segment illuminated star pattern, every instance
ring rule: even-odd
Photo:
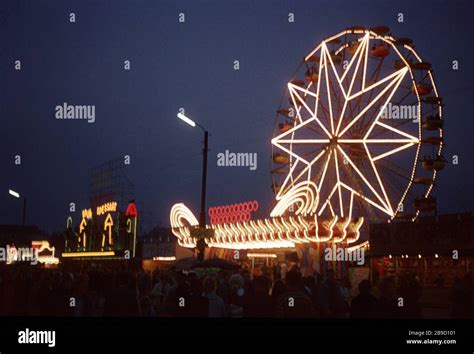
[[[323,41],[313,55],[319,55],[318,79],[302,85],[300,81],[288,83],[290,98],[295,111],[295,121],[293,127],[272,139],[272,144],[288,155],[288,172],[277,194],[278,201],[298,182],[304,180],[316,182],[320,194],[318,214],[328,213],[352,217],[354,200],[358,198],[391,217],[395,214],[399,200],[390,200],[382,175],[376,162],[412,147],[417,147],[420,142],[419,138],[381,121],[382,113],[397,91],[409,70],[407,65],[397,69],[376,80],[368,76],[367,68],[371,41],[370,32],[358,39],[357,48],[348,63],[344,66],[337,62],[337,53],[328,49],[327,41]]]

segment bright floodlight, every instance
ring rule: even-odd
[[[179,113],[177,115],[178,119],[179,118],[185,122],[193,127],[197,126],[196,125],[196,123],[192,120],[184,115],[185,114]]]
[[[20,198],[20,194],[10,189],[9,192],[9,194],[17,198]]]

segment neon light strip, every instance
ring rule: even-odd
[[[257,253],[249,253],[248,252],[247,257],[252,258],[277,258],[277,255],[275,254]]]
[[[156,257],[153,257],[153,260],[156,261],[172,261],[176,260],[176,257],[174,256],[164,257],[166,256],[160,256]]]
[[[407,143],[409,144],[402,145],[402,146],[395,149],[391,150],[387,152],[376,156],[371,159],[372,162],[376,161],[390,155],[405,149],[410,147],[416,144],[417,143]]]
[[[114,256],[116,252],[112,251],[105,251],[103,252],[78,252],[62,253],[62,257],[66,258],[71,257],[101,257]]]

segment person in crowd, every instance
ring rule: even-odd
[[[286,291],[286,287],[284,282],[280,279],[277,279],[274,283],[271,292],[271,296],[272,306],[274,310],[276,309],[280,296]]]
[[[244,287],[245,282],[244,277],[240,274],[234,274],[229,278],[230,290],[229,315],[234,318],[243,318],[246,314],[246,310],[248,306],[250,301],[248,292]]]
[[[251,277],[250,267],[231,270],[206,269],[186,272],[163,268],[155,270],[152,274],[123,262],[105,262],[66,262],[54,268],[34,267],[24,264],[0,265],[0,316],[146,316],[169,317],[223,317],[266,318],[275,316],[284,318],[299,317],[315,317],[344,318],[350,314],[350,318],[418,318],[422,317],[421,296],[423,288],[414,273],[397,273],[395,278],[372,273],[372,284],[366,279],[358,285],[359,293],[351,302],[344,298],[344,289],[331,270],[325,272],[326,278],[309,276],[302,278],[300,269],[294,263],[286,273],[284,282],[279,277],[280,264],[275,268],[261,266],[257,276]],[[473,295],[472,274],[468,273],[456,279],[453,285],[451,316],[455,318],[472,318]],[[450,278],[446,278],[446,285],[451,286]]]
[[[286,275],[285,280],[286,290],[279,298],[275,311],[275,316],[279,318],[293,318],[316,317],[317,312],[309,296],[304,292],[300,272],[296,270],[290,270]]]
[[[314,306],[317,307],[319,303],[318,289],[317,286],[316,281],[314,276],[310,275],[311,276],[306,276],[302,278],[303,289],[305,293],[306,293],[313,303]]]
[[[374,318],[375,314],[377,299],[371,294],[372,286],[369,280],[366,279],[360,282],[358,286],[359,294],[352,300],[351,304],[350,317],[353,318]]]
[[[282,281],[285,281],[287,270],[288,272],[288,267],[286,263],[284,262],[280,264],[280,277]]]
[[[266,276],[262,275],[253,279],[253,295],[250,299],[245,316],[245,317],[260,318],[272,318],[273,312],[272,299],[270,295],[271,283],[271,279]]]
[[[128,272],[121,271],[116,277],[115,286],[108,289],[108,291],[105,302],[105,316],[112,316],[125,317],[130,316],[138,316],[139,314],[138,302],[136,289],[136,285],[132,276]]]
[[[323,317],[341,318],[345,317],[349,309],[348,304],[344,295],[341,284],[335,279],[335,275],[333,270],[328,270],[326,279],[322,282],[320,290],[320,295],[321,313]]]
[[[203,284],[204,290],[204,296],[208,301],[208,312],[207,316],[210,318],[220,318],[227,317],[227,313],[226,306],[222,298],[216,294],[217,288],[217,282],[215,276],[207,276],[204,280]]]
[[[380,318],[400,318],[400,313],[396,296],[396,290],[395,281],[393,277],[385,277],[380,281],[379,288],[380,296],[376,304],[375,317]]]
[[[403,305],[400,309],[400,316],[404,318],[421,318],[421,306],[419,302],[422,292],[421,287],[414,273],[407,273],[401,280],[399,288],[399,295],[403,300]]]

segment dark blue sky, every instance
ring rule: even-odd
[[[80,209],[88,204],[88,169],[104,161],[128,154],[132,158],[127,173],[135,185],[136,199],[144,204],[151,224],[167,225],[170,205],[183,200],[199,214],[202,133],[177,121],[176,114],[179,107],[210,130],[208,206],[258,199],[264,215],[269,211],[273,197],[270,187],[271,143],[274,119],[285,85],[306,54],[323,39],[347,27],[358,25],[369,27],[383,24],[389,26],[394,37],[412,37],[419,54],[433,65],[436,82],[445,104],[446,158],[459,154],[459,166],[449,165],[439,177],[436,192],[440,212],[446,213],[472,210],[473,178],[474,87],[472,14],[474,9],[471,1],[263,1],[0,1],[0,167],[0,224],[20,222],[21,203],[7,194],[11,187],[28,197],[28,221],[48,230],[64,228],[69,201],[75,201]],[[96,122],[55,120],[53,107],[64,102],[96,106]],[[215,155],[226,150],[258,153],[258,168],[255,172],[245,168],[218,168]],[[460,69],[452,72],[450,63],[455,59],[460,61]],[[15,166],[13,157],[18,154],[22,155],[22,166]],[[131,71],[123,71],[123,60],[131,60]],[[18,58],[22,63],[22,71],[14,71],[14,62]],[[180,11],[186,14],[185,24],[177,23]],[[295,13],[295,23],[287,23],[288,12]],[[69,23],[69,12],[76,13],[76,24]],[[233,60],[240,60],[240,71],[233,71]],[[404,23],[397,23],[398,12],[404,13]]]

